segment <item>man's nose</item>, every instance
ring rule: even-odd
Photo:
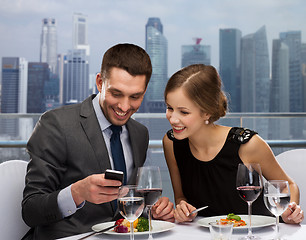
[[[118,107],[119,107],[121,111],[125,112],[129,110],[130,106],[130,104],[128,98],[124,98],[119,102]]]

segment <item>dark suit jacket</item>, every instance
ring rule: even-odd
[[[109,157],[100,127],[92,105],[93,95],[80,104],[70,105],[44,113],[37,124],[27,145],[27,150],[31,157],[28,167],[26,178],[26,185],[24,191],[24,197],[22,203],[22,213],[24,221],[30,226],[35,228],[34,233],[34,239],[53,239],[90,231],[93,225],[101,222],[113,220],[115,215],[114,208],[111,202],[98,205],[86,202],[85,206],[72,215],[63,219],[58,207],[57,198],[59,191],[67,186],[92,174],[104,173],[106,169],[111,168]],[[135,183],[137,172],[137,168],[143,165],[145,161],[149,138],[147,128],[131,118],[126,125],[129,133],[135,167],[129,183]]]

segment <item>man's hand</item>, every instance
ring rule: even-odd
[[[121,182],[116,180],[110,180],[104,178],[104,174],[95,174],[87,177],[73,184],[72,184],[71,188],[72,196],[76,205],[79,206],[83,201],[87,201],[95,204],[99,204],[112,201],[117,198],[118,192],[118,187],[121,186]]]
[[[164,220],[165,221],[173,222],[175,221],[174,216],[174,212],[173,203],[168,200],[170,199],[166,197],[162,197],[154,204],[151,210],[152,210],[152,215],[154,219]]]

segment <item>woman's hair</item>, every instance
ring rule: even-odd
[[[102,80],[108,79],[111,69],[115,67],[122,69],[126,71],[133,76],[142,75],[146,75],[146,86],[147,86],[151,77],[152,71],[152,67],[150,58],[146,51],[140,47],[136,45],[127,43],[122,43],[114,46],[107,50],[103,57],[101,66],[101,70]]]
[[[217,71],[213,66],[201,64],[195,64],[183,68],[171,76],[167,84],[165,90],[164,95],[165,101],[167,98],[167,94],[172,91],[176,90],[178,88],[182,87],[183,90],[190,99],[197,104],[202,112],[211,115],[209,122],[213,122],[218,120],[221,117],[225,116],[227,109],[227,99],[225,95],[221,89],[221,80]]]

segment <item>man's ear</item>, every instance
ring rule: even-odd
[[[101,73],[98,73],[96,76],[96,85],[99,92],[101,92],[102,86],[102,80]]]

